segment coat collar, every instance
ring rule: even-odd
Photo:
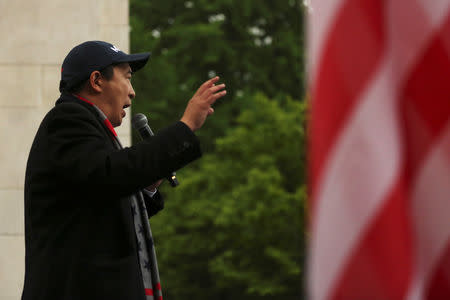
[[[62,93],[55,103],[55,106],[64,103],[78,103],[83,105],[87,107],[91,107],[92,110],[93,104],[91,103],[89,103],[85,101],[80,100],[78,97],[72,94],[63,92],[65,93]]]

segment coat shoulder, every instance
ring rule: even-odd
[[[87,107],[84,105],[72,102],[66,102],[59,104],[54,107],[47,113],[46,118],[49,119],[61,117],[66,117],[70,116],[73,117],[77,117],[85,119],[87,118],[91,119],[95,119],[95,111],[89,107]]]

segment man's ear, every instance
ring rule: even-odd
[[[92,89],[97,92],[101,92],[102,91],[103,83],[104,79],[99,71],[93,71],[90,76],[89,79],[89,84]]]

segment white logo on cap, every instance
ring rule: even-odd
[[[110,49],[116,52],[116,53],[120,51],[121,50],[115,47],[117,46],[112,45],[114,46],[110,47]]]

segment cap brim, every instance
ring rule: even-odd
[[[129,63],[130,66],[133,72],[135,72],[144,67],[148,60],[149,60],[150,55],[151,54],[148,52],[144,53],[128,54],[119,60],[115,62],[118,63]]]

